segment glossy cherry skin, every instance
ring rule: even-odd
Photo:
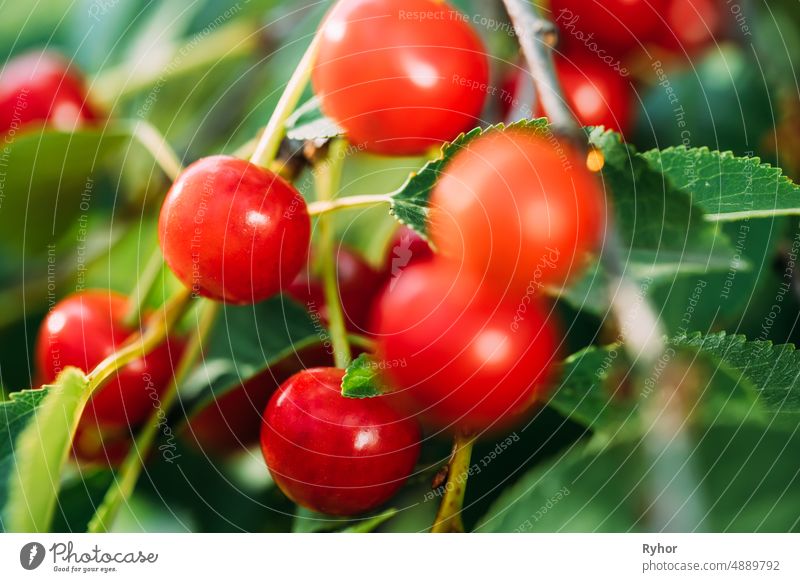
[[[540,290],[543,285],[564,285],[570,277],[580,273],[589,254],[598,248],[604,225],[604,197],[598,182],[567,142],[562,141],[556,146],[530,131],[491,132],[471,142],[447,164],[431,196],[430,235],[439,252],[471,270],[484,285],[492,285],[518,302],[530,285]]]
[[[633,91],[629,80],[618,73],[591,54],[576,53],[567,57],[560,57],[555,59],[556,70],[569,106],[574,116],[582,126],[602,126],[624,134],[630,131],[633,117]],[[537,116],[545,117],[544,111],[538,102]]]
[[[500,299],[493,289],[485,286],[452,263],[438,258],[409,267],[393,289],[386,289],[377,304],[374,316],[379,356],[387,363],[402,361],[402,365],[387,365],[388,377],[404,399],[434,426],[441,429],[496,430],[505,428],[519,419],[546,389],[552,365],[557,361],[557,336],[554,323],[534,294],[511,301]]]
[[[308,367],[324,366],[333,363],[332,355],[321,343],[302,349],[298,349],[295,353],[275,364],[265,371],[246,381],[238,387],[213,400],[198,413],[188,420],[181,433],[182,437],[206,454],[221,456],[229,455],[258,444],[264,411],[271,397],[282,383],[299,371]]]
[[[52,382],[65,367],[72,366],[88,372],[113,353],[137,330],[127,327],[123,321],[128,305],[126,296],[107,290],[92,290],[71,295],[55,305],[43,322],[37,339],[36,356],[40,374],[45,382]],[[80,423],[105,427],[126,427],[135,425],[144,420],[154,411],[155,401],[168,385],[183,348],[183,343],[176,339],[170,339],[143,357],[126,365],[90,398]]]
[[[324,112],[343,127],[352,143],[361,145],[373,152],[390,155],[414,155],[454,138],[460,133],[479,124],[481,111],[488,91],[489,67],[483,43],[463,15],[441,0],[339,0],[322,24],[318,61],[313,70],[312,81]]]
[[[195,294],[230,303],[245,304],[265,300],[291,283],[305,263],[310,240],[310,221],[305,201],[293,187],[274,173],[243,160],[227,156],[213,156],[198,160],[184,171],[173,184],[164,201],[159,220],[159,240],[165,260],[176,276]]]
[[[356,332],[363,332],[367,324],[373,301],[379,291],[383,281],[380,273],[374,269],[358,254],[344,246],[339,246],[336,251],[337,275],[337,282],[346,325],[349,330]],[[328,322],[328,313],[323,286],[319,273],[314,272],[313,258],[287,289],[287,293],[303,305],[311,312],[316,312],[323,322]]]
[[[550,0],[551,17],[560,30],[560,40],[564,47],[583,46],[602,57],[611,54],[621,55],[630,50],[658,39],[660,32],[659,25],[669,0]]]
[[[47,124],[58,129],[71,130],[82,123],[97,119],[97,114],[87,100],[87,96],[83,81],[77,74],[70,70],[69,63],[59,55],[48,52],[29,52],[13,58],[6,63],[0,72],[0,134],[15,131],[27,125],[37,123]]]
[[[420,433],[417,421],[398,412],[390,403],[390,397],[355,399],[342,397],[340,387],[344,370],[332,368],[315,368],[298,373],[286,381],[271,399],[264,414],[261,438],[262,451],[271,475],[283,492],[296,503],[318,512],[334,515],[358,515],[381,505],[394,495],[413,471],[420,452]]]

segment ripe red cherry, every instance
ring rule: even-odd
[[[83,122],[97,119],[98,115],[88,102],[83,80],[76,74],[70,70],[69,63],[59,55],[47,52],[29,52],[16,57],[8,61],[0,72],[0,134],[18,130],[20,127],[37,122],[46,123],[57,129],[71,130]]]
[[[165,260],[177,277],[196,294],[231,303],[245,304],[265,300],[292,282],[305,263],[310,239],[310,221],[305,201],[293,187],[274,173],[243,160],[227,156],[213,156],[201,159],[190,166],[179,176],[166,196],[159,219],[159,240]]]
[[[298,373],[284,383],[270,401],[265,412],[261,436],[262,452],[274,480],[285,494],[298,504],[318,512],[335,515],[354,515],[366,512],[382,504],[395,494],[412,472],[420,452],[420,433],[416,421],[399,413],[389,402],[389,397],[354,399],[342,397],[340,387],[344,370],[332,368],[315,368]]]
[[[366,326],[374,299],[383,281],[381,275],[356,253],[340,245],[336,252],[337,280],[342,306],[347,326],[351,331],[362,332]],[[312,312],[316,312],[325,323],[329,320],[323,285],[318,274],[313,272],[314,260],[312,259],[287,289],[287,293]]]
[[[458,270],[457,265],[438,259],[408,267],[393,289],[386,289],[376,306],[374,326],[378,337],[378,354],[387,362],[402,362],[402,365],[387,366],[388,377],[413,408],[439,428],[465,428],[477,431],[502,428],[517,420],[545,389],[550,369],[556,358],[556,334],[535,293],[504,301],[490,288],[483,287],[478,279]]]
[[[241,385],[209,403],[203,410],[189,419],[182,432],[183,438],[197,446],[203,453],[222,456],[238,452],[258,443],[264,411],[270,398],[281,384],[294,374],[307,367],[323,366],[331,363],[332,355],[320,344],[296,351],[293,356],[279,362],[266,371],[248,380]]]
[[[582,126],[602,126],[624,134],[630,130],[633,116],[633,94],[630,81],[591,54],[578,53],[555,59],[556,70],[570,109]],[[545,116],[539,101],[537,116]]]
[[[321,101],[323,111],[345,129],[351,142],[359,144],[374,152],[392,155],[423,154],[429,147],[454,139],[459,133],[477,125],[486,96],[489,76],[488,62],[483,44],[464,16],[444,2],[435,0],[339,0],[323,23],[318,58],[312,77],[314,88]]]
[[[551,0],[550,7],[553,19],[561,31],[561,41],[566,46],[583,46],[603,57],[609,54],[620,54],[644,44],[657,40],[661,15],[664,13],[669,0]]]
[[[451,257],[478,276],[485,286],[490,284],[518,301],[529,286],[562,285],[585,265],[586,255],[597,248],[604,224],[604,194],[582,160],[565,141],[555,145],[528,131],[494,131],[472,141],[447,164],[432,194],[430,231],[433,242],[443,255]]]
[[[37,363],[44,382],[52,382],[66,366],[74,366],[86,372],[90,371],[105,358],[113,353],[137,330],[127,327],[123,322],[128,303],[126,296],[107,290],[95,290],[75,294],[56,304],[45,319],[39,332],[36,348]],[[91,397],[81,420],[82,424],[97,425],[104,427],[127,427],[145,420],[154,410],[154,401],[163,391],[171,379],[183,346],[181,341],[171,339],[144,356],[128,364]]]

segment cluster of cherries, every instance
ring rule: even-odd
[[[296,361],[260,375],[220,399],[190,422],[191,434],[206,451],[226,452],[259,439],[264,457],[275,482],[293,501],[325,514],[361,514],[387,501],[413,472],[421,447],[420,421],[432,431],[454,430],[475,433],[503,428],[523,417],[548,385],[560,338],[543,296],[544,288],[561,286],[582,269],[603,238],[604,196],[581,155],[553,137],[521,129],[491,130],[467,143],[446,165],[430,197],[429,243],[403,227],[390,249],[383,272],[374,270],[355,254],[341,248],[337,258],[340,294],[350,328],[374,337],[377,357],[384,363],[387,393],[373,398],[347,398],[340,393],[344,370],[323,365],[330,355],[297,353]],[[324,111],[344,129],[350,141],[381,155],[421,155],[481,123],[489,74],[487,51],[465,16],[438,0],[339,0],[321,26],[319,51],[311,79]],[[325,298],[319,279],[307,266],[312,227],[305,199],[291,184],[273,172],[232,156],[211,156],[193,163],[174,182],[164,201],[159,220],[159,241],[166,263],[182,283],[197,295],[232,304],[251,304],[283,293],[324,308]],[[153,398],[167,387],[184,346],[181,338],[173,338],[124,368],[89,400],[74,447],[78,458],[117,461],[128,449],[131,432],[151,414]],[[66,365],[89,371],[138,331],[124,322],[127,299],[110,291],[89,291],[70,296],[51,309],[38,336],[37,360],[42,382],[51,382]],[[39,120],[51,120],[55,102]]]
[[[723,0],[549,0],[550,16],[559,29],[559,42],[555,55],[556,70],[567,104],[583,126],[603,126],[626,135],[632,130],[636,112],[635,80],[647,81],[652,62],[658,60],[676,65],[699,53],[723,35]],[[523,96],[533,92],[532,82],[526,72],[521,72],[519,66],[513,66],[506,74],[498,105],[504,116],[527,115]],[[543,108],[538,104],[534,110],[538,116],[543,116]]]

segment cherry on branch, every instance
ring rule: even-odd
[[[45,383],[52,382],[65,367],[74,366],[88,373],[103,360],[117,351],[124,342],[140,330],[126,326],[124,320],[128,307],[128,298],[118,293],[107,290],[94,290],[73,294],[55,305],[42,324],[36,344],[36,355],[39,372]],[[153,350],[123,367],[100,390],[92,394],[80,423],[105,427],[132,427],[145,419],[153,412],[154,401],[166,388],[173,375],[173,370],[183,350],[183,342],[173,337]]]
[[[314,368],[298,373],[287,380],[272,398],[265,411],[260,443],[266,463],[274,480],[286,495],[298,504],[318,512],[335,515],[358,515],[381,505],[394,495],[412,473],[420,452],[420,430],[414,418],[403,415],[392,406],[390,396],[360,399],[346,398],[340,393],[344,370],[333,368]]]
[[[187,168],[176,180],[164,201],[159,220],[159,240],[166,263],[176,275],[193,293],[228,303],[243,304],[258,302],[273,296],[293,281],[306,261],[310,239],[310,221],[305,200],[295,188],[276,174],[246,161],[229,156],[213,156],[199,160]]]
[[[487,285],[493,285],[503,294],[517,298],[524,296],[529,285],[539,289],[544,285],[563,285],[576,274],[582,272],[589,254],[599,246],[604,225],[604,197],[596,179],[566,140],[548,139],[531,131],[509,130],[504,132],[493,131],[470,142],[448,163],[431,196],[430,234],[438,250],[472,272]]]
[[[350,141],[378,153],[392,155],[416,155],[442,143],[479,124],[481,111],[488,91],[489,70],[485,47],[466,17],[443,1],[429,0],[339,0],[322,24],[318,58],[312,74],[314,88],[321,101],[323,111],[345,129]]]
[[[440,428],[479,431],[502,428],[519,419],[546,387],[552,365],[556,359],[557,333],[537,294],[515,296],[505,300],[489,285],[449,262],[438,258],[410,266],[399,277],[394,287],[385,289],[376,306],[373,325],[377,338],[379,355],[386,364],[386,373],[402,399],[416,412]]]

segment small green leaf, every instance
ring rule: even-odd
[[[351,398],[367,398],[379,396],[383,393],[382,383],[379,368],[379,364],[373,357],[366,353],[362,353],[349,364],[342,381],[342,395]]]
[[[653,168],[632,146],[623,143],[619,134],[599,128],[590,130],[590,143],[601,151],[605,159],[602,174],[603,181],[613,194],[613,200],[618,232],[624,249],[648,250],[661,252],[668,251],[698,255],[717,256],[722,252],[733,254],[728,238],[712,224],[704,220],[703,211],[692,203],[690,195],[679,189],[658,170]]]
[[[74,368],[66,368],[54,383],[39,390],[28,390],[12,395],[12,399],[0,405],[0,530],[18,532],[45,532],[50,529],[59,491],[62,469],[67,459],[76,427],[88,398],[88,381],[81,371]]]
[[[758,157],[738,157],[730,152],[713,151],[706,148],[687,148],[682,146],[668,148],[664,150],[651,150],[640,155],[653,169],[666,175],[675,187],[691,194],[693,201],[703,209],[707,221],[727,221],[752,218],[800,214],[800,187],[783,174],[781,169],[761,162]]]
[[[506,126],[502,124],[495,125],[485,129],[477,128],[458,136],[455,140],[442,146],[441,155],[437,158],[426,163],[417,173],[413,173],[403,185],[394,193],[391,208],[391,212],[396,219],[414,230],[427,240],[427,220],[429,212],[428,204],[431,192],[445,167],[458,151],[478,137],[492,131],[502,131],[506,129],[527,129],[533,132],[545,132],[549,126],[545,118],[531,120],[527,119]]]
[[[288,138],[293,140],[304,141],[324,139],[329,139],[344,134],[344,130],[334,121],[325,115],[321,110],[319,99],[315,96],[295,110],[285,123]]]

